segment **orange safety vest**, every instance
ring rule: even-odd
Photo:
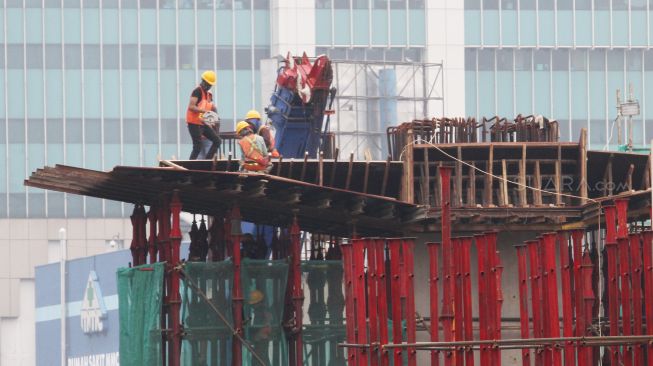
[[[200,109],[209,110],[213,110],[212,95],[210,92],[206,92],[201,86],[197,86],[200,88],[202,94],[202,98],[197,105]],[[186,120],[188,124],[202,125],[204,123],[200,117],[200,113],[191,111],[190,109],[187,109],[186,116]]]
[[[259,149],[254,142],[256,138],[256,135],[253,134],[243,137],[239,140],[239,144],[244,154],[244,158],[245,162],[244,167],[248,170],[263,170],[267,168],[268,164],[268,159]]]
[[[262,130],[267,130],[267,135],[269,138],[269,146],[267,146],[268,150],[271,152],[275,150],[275,140],[273,135],[268,126],[264,124],[262,124],[259,128],[257,132],[257,133],[263,137],[261,133]]]

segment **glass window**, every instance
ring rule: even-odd
[[[576,10],[591,10],[592,8],[592,0],[575,0],[575,4]]]
[[[80,0],[64,0],[64,7],[69,8],[80,8]]]
[[[513,54],[511,50],[502,49],[496,51],[497,66],[497,70],[508,71],[513,71]]]
[[[350,8],[350,4],[349,0],[333,0],[334,2],[333,7],[337,9],[348,9]]]
[[[519,6],[520,10],[535,10],[536,6],[536,0],[519,0]]]
[[[565,71],[569,70],[569,51],[566,49],[560,49],[552,51],[552,56],[553,70],[558,71]]]
[[[162,143],[170,143],[175,144],[177,141],[177,124],[179,122],[175,119],[162,119],[161,123],[162,125],[162,129],[161,133]]]
[[[260,60],[265,59],[270,57],[270,49],[268,48],[256,48],[254,51],[254,69],[260,69]]]
[[[158,119],[143,119],[143,143],[147,143],[156,144],[158,143]]]
[[[138,69],[138,49],[137,45],[126,44],[122,46],[122,69]]]
[[[366,51],[366,60],[375,61],[382,61],[383,59],[383,50],[380,48],[367,48]]]
[[[405,9],[407,4],[406,5],[406,0],[389,0],[390,2],[390,8],[393,9]]]
[[[425,8],[425,4],[424,0],[408,0],[408,7],[411,9],[423,9]]]
[[[518,0],[501,0],[501,8],[505,10],[515,10],[516,8],[516,4]]]
[[[65,44],[65,65],[67,69],[81,69],[81,48],[79,44]]]
[[[554,10],[554,0],[540,0],[538,3],[538,9],[541,10]]]
[[[615,10],[628,10],[628,1],[630,0],[612,0],[612,9]]]
[[[5,65],[4,63],[5,55],[5,50],[4,45],[1,45],[0,48],[0,69],[4,69]]]
[[[45,217],[45,193],[41,193],[31,192],[28,199],[29,203],[29,218],[38,218]]]
[[[388,61],[401,61],[402,59],[402,49],[400,48],[395,48],[386,49],[385,54],[385,60]]]
[[[45,140],[45,134],[44,123],[43,119],[31,119],[27,121],[29,127],[28,134],[27,138],[29,143],[34,143],[43,144]]]
[[[252,70],[252,62],[251,58],[252,54],[250,49],[236,49],[236,69]]]
[[[136,9],[137,7],[137,1],[131,0],[120,0],[121,4],[121,8],[126,9]],[[142,4],[142,1],[141,2]]]
[[[587,61],[586,52],[583,50],[572,50],[570,53],[570,71],[587,71]]]
[[[558,10],[572,10],[573,5],[573,1],[565,0],[554,0],[556,1],[556,5]]]
[[[64,211],[64,193],[48,191],[47,194],[48,207],[47,208],[48,213],[48,217],[64,217],[65,212]]]
[[[480,72],[480,70],[489,71],[494,71],[495,67],[495,57],[494,50],[490,49],[482,49],[478,51],[478,68]]]
[[[119,68],[118,45],[106,45],[106,43],[103,47],[103,65],[104,69],[117,69]]]
[[[645,70],[648,71],[653,71],[653,50],[646,50],[644,51],[645,61]]]
[[[50,8],[60,8],[62,5],[62,0],[45,0],[45,7]]]
[[[315,4],[317,9],[330,9],[331,7],[331,0],[316,0],[316,2]]]
[[[53,44],[46,44],[45,49],[45,53],[46,69],[62,69],[62,62],[61,45]]]
[[[102,4],[104,8],[118,8],[118,0],[103,0],[103,2]]]
[[[465,51],[465,70],[475,71],[476,69],[476,49],[466,48]]]
[[[120,143],[120,125],[118,119],[108,119],[108,118],[104,120],[104,143]]]
[[[647,6],[647,0],[631,0],[631,9],[634,10],[646,10]]]
[[[420,48],[409,48],[404,50],[404,55],[405,61],[412,62],[422,62],[422,49]]]
[[[369,8],[367,0],[352,0],[352,8],[355,9],[367,9]],[[325,1],[329,2],[329,0],[327,0]]]
[[[99,8],[99,0],[84,0],[83,4],[83,8]],[[106,3],[106,0],[105,1]]]
[[[102,200],[97,198],[91,197],[85,197],[86,207],[86,216],[89,217],[102,217]]]
[[[27,59],[26,58],[28,68],[35,68],[40,69],[43,65],[43,51],[41,45],[36,45],[28,44],[26,49]]]
[[[139,144],[139,138],[140,132],[138,119],[127,118],[123,120],[123,144]]]
[[[48,144],[62,144],[64,139],[63,138],[63,121],[60,119],[46,119],[46,132],[47,140]]]
[[[592,71],[604,71],[605,69],[605,51],[601,50],[590,50],[589,53],[589,69]]]
[[[179,46],[179,68],[184,69],[194,69],[194,46]]]
[[[627,63],[627,70],[630,71],[641,71],[642,69],[642,52],[643,51],[634,49],[635,50],[630,50],[626,51]]]
[[[8,142],[11,143],[25,143],[25,121],[22,119],[9,119]]]
[[[161,45],[159,50],[160,54],[160,65],[161,69],[176,69],[176,47],[172,45]],[[148,45],[146,50],[142,45],[141,50],[141,56],[143,59],[144,54],[148,56],[154,55],[156,58],[156,48],[152,48],[152,46]],[[148,66],[152,64],[148,62]],[[144,59],[141,61],[144,62]]]
[[[537,50],[533,51],[533,55],[534,71],[549,71],[551,68],[551,62],[549,50],[545,49],[541,50]]]
[[[253,0],[254,8],[255,9],[269,9],[270,5],[270,0]]]
[[[494,10],[498,9],[499,4],[499,0],[484,0],[483,3],[483,9],[488,10]]]
[[[67,213],[67,217],[78,218],[83,217],[83,205],[84,197],[78,195],[69,194],[67,197],[67,207],[66,205]],[[31,193],[30,195],[30,201],[31,199]],[[30,214],[31,217],[31,211]]]
[[[175,9],[176,7],[176,0],[159,0],[159,5],[161,9]],[[217,3],[220,4],[220,2],[222,1],[218,0]]]
[[[25,0],[25,6],[29,8],[41,8],[42,6],[42,1],[40,0]],[[9,4],[16,3],[20,6],[20,0],[15,0],[11,1],[8,1],[7,4],[8,7],[12,5]],[[0,2],[1,4],[1,0]]]
[[[230,48],[217,48],[216,54],[218,69],[233,69],[233,50]]]
[[[331,59],[338,60],[342,60],[346,59],[346,49],[344,48],[337,47],[329,50],[329,56]],[[381,49],[377,49],[380,51],[378,56],[379,60],[383,60],[383,50]]]
[[[141,69],[156,69],[157,65],[157,61],[156,54],[157,50],[155,45],[141,45]],[[136,45],[132,46],[133,47],[137,58],[138,49]],[[173,62],[174,60],[174,53],[173,55]],[[161,46],[164,47],[170,47],[168,46]],[[125,57],[125,54],[122,55]],[[137,68],[137,66],[133,68]],[[126,68],[126,66],[122,66]]]
[[[85,144],[99,144],[101,141],[101,125],[99,119],[85,119],[84,124]]]
[[[199,48],[198,51],[198,67],[201,69],[212,69],[214,66],[214,54],[212,50],[212,48]]]
[[[464,8],[467,10],[476,10],[480,9],[480,0],[465,0],[464,3]]]
[[[26,197],[24,193],[10,193],[9,195],[10,203],[9,208],[10,206],[10,217],[26,217]]]
[[[250,9],[251,7],[251,1],[249,0],[235,0],[234,3],[234,9]]]
[[[387,9],[388,4],[388,0],[372,0],[373,8],[378,9]]]
[[[77,119],[71,118],[73,119],[67,119],[66,124],[66,143],[82,143],[82,119]]]
[[[100,69],[100,54],[99,45],[94,45],[84,44],[84,68],[88,70],[91,69]]]
[[[15,69],[23,69],[24,65],[24,56],[23,45],[7,44],[7,67]]]
[[[610,8],[610,0],[594,0],[594,6],[595,10],[609,10]]]
[[[514,65],[516,71],[531,71],[531,54],[529,50],[514,50]]]
[[[352,60],[364,60],[365,58],[365,49],[361,47],[356,47],[349,50],[348,49],[347,55],[347,59]]]
[[[608,71],[624,71],[624,57],[623,50],[615,49],[607,51],[608,65]]]
[[[140,0],[140,7],[145,9],[149,8],[153,9],[157,7],[157,0]],[[132,0],[128,1],[131,3],[135,3],[136,2]],[[125,3],[123,0],[123,8]]]

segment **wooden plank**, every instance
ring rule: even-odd
[[[462,151],[460,145],[457,148],[457,159],[455,167],[455,173],[456,177],[455,178],[456,183],[455,192],[456,206],[461,207],[463,203],[463,183],[462,176],[463,172],[462,157]]]
[[[510,202],[508,194],[508,186],[507,169],[507,165],[505,159],[502,159],[502,179],[500,188],[501,190],[502,202],[500,203],[504,206],[509,206]]]
[[[350,186],[352,173],[353,166],[354,154],[355,153],[351,152],[349,161],[347,174],[346,179],[345,189],[348,191]]]
[[[581,195],[580,203],[581,205],[587,203],[588,193],[587,170],[587,129],[582,127],[579,145],[580,153],[579,161],[580,173],[580,197]]]
[[[369,176],[369,165],[370,167],[369,161],[366,161],[364,174],[363,193],[367,193],[368,184]]]
[[[519,165],[519,180],[520,186],[518,187],[519,197],[519,205],[523,207],[528,206],[527,198],[526,181],[526,154],[527,156],[526,147],[525,143],[522,147],[522,158]]]
[[[318,172],[318,185],[323,186],[324,179],[323,164],[324,153],[321,150],[319,153]]]
[[[334,159],[332,167],[330,177],[330,181],[329,186],[333,187],[335,178],[336,168],[338,164],[339,149],[337,148],[336,147]]]
[[[468,183],[469,181],[468,189],[467,206],[474,207],[476,206],[476,173],[475,164],[472,162],[470,165],[468,176]]]
[[[441,186],[440,173],[441,161],[436,168],[434,179],[434,206],[438,208],[441,204]]]
[[[628,192],[633,190],[632,182],[632,178],[634,170],[634,164],[630,164],[627,172],[626,179],[626,184]]]
[[[646,164],[642,178],[641,188],[639,189],[648,189],[651,187],[650,176],[650,171],[651,157],[649,154]]]
[[[612,154],[611,154],[608,160],[607,167],[606,165],[607,179],[607,192],[610,197],[614,194],[613,165],[613,159],[614,155]]]
[[[534,204],[537,206],[542,206],[542,198],[541,185],[542,179],[540,171],[540,163],[539,161],[535,161],[534,184],[534,188],[536,188],[533,192]]]
[[[493,206],[493,179],[492,174],[493,174],[494,144],[490,144],[489,151],[489,157],[486,166],[487,170],[486,178],[485,189],[484,206],[489,207]]]
[[[389,173],[390,164],[391,160],[391,156],[389,155],[388,155],[385,166],[384,170],[383,181],[382,183],[380,195],[383,196],[385,195]]]
[[[408,129],[406,136],[405,146],[409,146],[408,147],[403,155],[404,173],[402,182],[401,195],[401,200],[408,203],[414,203],[414,160],[413,156],[414,148],[412,147],[413,141],[413,129]]]

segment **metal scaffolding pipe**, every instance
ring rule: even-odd
[[[454,321],[453,306],[454,283],[452,277],[453,273],[452,269],[453,263],[451,245],[451,225],[450,208],[451,204],[450,193],[450,189],[451,167],[439,167],[441,187],[441,218],[442,226],[441,230],[443,254],[442,253],[443,269],[443,304],[440,319],[442,323],[444,339],[446,341],[453,341],[453,319]],[[444,359],[444,366],[451,366],[453,353],[447,352]]]
[[[385,263],[385,251],[386,243],[385,239],[377,239],[375,247],[376,253],[376,264],[378,291],[378,300],[379,336],[380,344],[384,345],[389,343],[388,326],[387,320],[388,318],[388,310],[387,306],[388,302],[387,291],[387,281]],[[380,366],[389,366],[389,359],[388,350],[382,349],[380,351]]]
[[[605,244],[607,256],[608,281],[607,288],[609,323],[610,321],[610,336],[618,336],[619,332],[619,309],[617,263],[618,249],[616,239],[616,226],[615,222],[616,210],[615,206],[605,206],[606,235],[606,244]],[[620,360],[618,347],[610,347],[610,365],[617,365]]]
[[[396,343],[384,345],[383,348],[390,349],[398,348],[417,347],[461,347],[485,345],[492,346],[521,345],[558,345],[565,342],[578,342],[590,344],[592,343],[629,344],[644,343],[653,342],[653,335],[642,335],[640,336],[598,336],[576,337],[541,338],[515,339],[479,340],[471,341],[435,342],[416,342],[412,344],[404,343],[396,344]],[[343,346],[348,346],[348,344],[343,344]]]
[[[414,281],[414,238],[404,238],[402,241],[402,250],[404,287],[406,292],[405,309],[407,336],[407,343],[414,343],[416,339],[415,300]],[[409,348],[408,351],[408,366],[416,366],[417,362],[416,357],[416,350]]]
[[[520,307],[520,334],[523,339],[529,338],[529,325],[528,302],[527,266],[526,250],[527,249],[525,245],[516,245],[518,260],[518,275],[519,285]],[[522,366],[530,366],[530,351],[527,349],[522,349]]]
[[[373,238],[369,238],[366,242],[367,263],[368,267],[367,275],[368,307],[369,329],[369,342],[373,345],[369,352],[370,366],[378,366],[379,362],[379,319],[377,313],[378,306],[377,304],[379,300],[377,296],[378,278],[376,272],[376,240]]]
[[[439,279],[438,270],[438,251],[440,247],[440,243],[429,242],[431,243],[426,243],[429,255],[429,280],[430,302],[430,315],[431,323],[430,340],[433,342],[439,342],[438,310],[439,301],[438,288]],[[431,366],[439,366],[439,351],[431,351]]]
[[[557,233],[557,238],[560,261],[560,269],[562,292],[563,336],[568,337],[573,336],[573,321],[572,294],[572,288],[574,284],[570,266],[569,251],[569,237],[568,232],[562,231]],[[564,355],[565,365],[573,365],[576,358],[574,346],[569,342],[565,342]],[[584,366],[586,365],[579,360],[579,366]]]

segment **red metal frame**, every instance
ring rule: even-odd
[[[642,310],[642,263],[640,235],[636,234],[629,234],[631,265],[630,269],[632,285],[632,295],[633,317],[634,322],[632,335],[643,335],[643,326],[642,321],[643,317]],[[636,345],[634,351],[634,361],[636,365],[643,365],[644,363],[643,345]]]
[[[140,225],[138,215],[138,211],[139,205],[135,205],[133,211],[132,215],[130,217],[132,225],[132,239],[130,249],[132,256],[132,262],[134,266],[140,265],[139,260],[140,262],[140,245],[139,241],[140,237],[139,233],[140,229]]]
[[[583,298],[582,260],[584,230],[575,230],[571,232],[572,241],[573,263],[574,291],[573,296],[576,324],[574,335],[578,337],[585,335],[587,326],[586,321]],[[583,351],[578,351],[577,354],[579,366],[583,366],[587,365],[589,361],[586,357],[586,353]]]
[[[529,257],[529,265],[531,285],[531,302],[533,318],[533,338],[543,338],[542,319],[540,275],[538,271],[539,265],[538,240],[526,241]],[[544,364],[544,355],[541,349],[535,349],[535,365],[540,366]]]
[[[549,328],[548,336],[554,338],[560,337],[559,317],[558,292],[556,270],[556,255],[555,251],[556,233],[545,233],[542,239],[544,279],[544,284],[548,293],[546,298],[547,302],[546,306],[548,317],[548,322],[544,325]],[[554,366],[561,366],[562,360],[560,349],[555,347],[550,350]]]
[[[354,294],[352,275],[354,266],[352,243],[342,243],[341,247],[344,269],[345,293],[345,309],[346,319],[355,319]],[[356,343],[355,325],[353,321],[345,321],[346,331],[346,339],[348,343],[352,344]],[[356,351],[352,348],[346,348],[348,362],[355,366],[356,363]]]
[[[379,319],[377,314],[378,302],[377,292],[378,282],[376,272],[376,240],[372,238],[366,240],[366,245],[368,273],[367,277],[368,281],[367,289],[368,293],[368,306],[369,328],[369,342],[371,345],[369,355],[371,366],[378,366],[379,362],[379,349],[378,345],[379,341]]]
[[[471,267],[470,259],[471,255],[471,247],[472,237],[464,237],[461,239],[462,245],[462,253],[461,258],[462,264],[463,286],[463,307],[465,319],[464,320],[464,341],[473,341],[473,325],[472,302]],[[474,356],[473,351],[470,347],[465,350],[465,366],[474,366]]]
[[[607,256],[608,278],[607,290],[608,304],[608,310],[610,326],[610,336],[615,336],[619,335],[619,302],[618,291],[617,258],[618,254],[617,250],[615,217],[616,215],[616,207],[612,206],[605,206],[606,235],[606,244],[605,244]],[[610,365],[617,365],[620,360],[619,348],[613,345],[610,349]]]
[[[404,266],[404,278],[406,293],[405,312],[406,316],[407,338],[408,343],[416,343],[416,330],[415,307],[414,274],[414,238],[404,238],[402,241],[402,254]],[[413,348],[407,348],[408,356],[408,366],[416,366],[416,350]]]
[[[653,231],[647,230],[641,234],[643,242],[642,244],[644,275],[645,304],[646,328],[646,334],[653,335],[653,308]],[[649,341],[647,348],[647,366],[653,366],[653,343]]]
[[[429,279],[430,301],[430,309],[431,329],[430,340],[433,342],[439,342],[439,337],[438,308],[439,304],[438,285],[439,281],[438,268],[439,263],[438,260],[438,251],[440,248],[440,243],[431,242],[426,243],[429,256]],[[431,359],[431,366],[439,366],[439,351],[435,350],[430,351]]]
[[[243,296],[241,286],[241,254],[240,250],[241,242],[241,218],[240,211],[238,206],[234,206],[232,209],[229,222],[229,227],[230,231],[226,231],[230,234],[233,263],[233,295],[232,299],[233,305],[234,327],[236,332],[242,336],[243,334]],[[232,339],[232,364],[235,366],[242,366],[242,345],[238,338],[234,336]]]
[[[385,266],[385,248],[386,242],[383,238],[376,240],[376,267],[378,290],[378,318],[380,319],[379,326],[379,332],[380,346],[382,346],[389,343],[388,326],[387,320],[388,318],[388,311],[387,306],[388,302],[387,291],[387,280]],[[388,351],[384,349],[381,350],[380,365],[383,366],[389,366],[389,358]]]
[[[571,271],[569,255],[569,240],[568,233],[564,231],[560,231],[557,235],[560,261],[560,270],[562,290],[563,326],[563,337],[573,337],[573,321],[572,294],[573,278],[571,275]],[[565,342],[564,355],[565,365],[573,365],[576,357],[574,348],[571,342]],[[584,359],[582,363],[579,357],[579,366],[585,366]]]
[[[454,291],[454,341],[463,341],[464,328],[463,321],[464,318],[463,307],[462,261],[461,238],[452,238],[452,254],[457,253],[451,257],[454,264],[453,280],[455,284]],[[464,356],[463,349],[460,347],[455,350],[455,362],[456,366],[464,366]]]
[[[170,222],[169,199],[166,197],[161,197],[160,204],[158,208],[158,231],[157,240],[159,259],[160,262],[167,262],[168,258],[168,248],[170,229],[169,230]],[[164,282],[164,289],[165,293],[163,297],[163,307],[161,317],[162,329],[168,329],[169,325],[167,321],[170,311],[169,300],[170,302],[170,295],[172,291],[171,286],[169,266],[166,267]],[[164,365],[169,358],[169,349],[166,353],[166,348],[162,347],[162,358]],[[164,337],[164,343],[170,340],[170,335],[166,334]]]
[[[623,238],[628,236],[627,217],[628,204],[629,200],[626,198],[619,199],[615,199],[614,201],[617,211],[617,219],[618,223],[617,230],[617,238]]]
[[[291,248],[291,264],[293,268],[292,273],[292,296],[294,311],[294,316],[295,320],[293,332],[294,346],[294,360],[297,366],[303,365],[303,339],[302,335],[303,321],[303,308],[304,294],[302,288],[301,273],[301,250],[300,229],[297,218],[295,216],[290,228]]]
[[[488,313],[491,314],[490,321],[491,325],[488,329],[491,337],[494,339],[501,339],[501,309],[502,305],[501,280],[502,267],[500,264],[497,252],[497,232],[491,231],[485,234],[486,238],[487,252],[487,273],[489,273],[488,296]],[[491,351],[492,357],[492,364],[495,366],[501,366],[501,357],[499,348],[493,347]]]
[[[158,208],[151,206],[147,216],[149,223],[149,235],[148,242],[149,264],[156,263],[157,259],[157,224],[158,214],[157,216]]]
[[[366,296],[365,275],[364,266],[365,248],[367,245],[367,239],[352,239],[353,255],[353,259],[355,271],[353,275],[353,282],[355,309],[356,314],[354,319],[347,319],[347,321],[353,321],[356,325],[356,342],[361,345],[368,344],[367,329],[367,315]],[[356,365],[363,366],[368,366],[368,348],[360,347],[356,349],[357,355],[357,360]]]
[[[449,342],[454,340],[453,329],[453,325],[454,317],[453,310],[454,282],[452,277],[453,273],[453,265],[451,245],[451,225],[450,208],[451,204],[450,193],[450,182],[452,167],[439,167],[441,183],[441,220],[442,224],[441,233],[443,254],[442,252],[443,268],[443,304],[440,319],[442,323],[444,340]],[[451,350],[445,353],[444,366],[450,366],[453,359]]]
[[[527,251],[526,245],[516,245],[518,261],[519,297],[520,295],[520,334],[522,339],[529,339],[529,325],[528,302],[527,266],[526,249]],[[522,366],[530,366],[530,350],[526,348],[521,350],[522,358]]]
[[[169,279],[171,283],[169,297],[169,317],[168,324],[172,329],[169,346],[169,366],[179,366],[181,361],[181,349],[182,329],[180,321],[181,298],[180,295],[180,273],[176,268],[180,263],[180,247],[182,235],[180,228],[180,214],[182,206],[179,197],[179,193],[176,189],[172,195],[170,207],[172,218],[172,224],[170,234],[170,262],[169,260],[170,274]]]
[[[401,260],[400,253],[402,239],[389,239],[388,243],[390,251],[390,263],[392,290],[391,292],[392,316],[392,327],[393,343],[397,344],[402,343],[402,319],[401,286],[402,278],[401,269]],[[393,365],[401,365],[403,361],[402,360],[401,349],[393,349]]]
[[[487,253],[486,236],[484,235],[475,235],[475,239],[477,256],[477,271],[478,281],[477,289],[478,293],[479,323],[479,336],[481,340],[486,340],[490,339],[488,329],[489,325],[488,316],[488,278],[486,254]],[[481,366],[489,366],[491,362],[491,355],[488,349],[488,346],[482,345],[480,347],[480,362]]]
[[[620,266],[621,301],[622,311],[622,331],[624,336],[628,336],[632,335],[632,319],[630,299],[631,294],[629,254],[629,241],[628,237],[620,237],[617,239],[618,243]],[[623,364],[626,366],[633,366],[633,355],[631,346],[628,345],[623,347]]]
[[[589,254],[586,249],[583,254],[582,259],[582,264],[581,268],[583,280],[583,297],[585,304],[585,324],[591,324],[592,310],[595,299],[592,287],[592,278],[593,266]],[[593,364],[593,360],[592,347],[584,347],[585,357],[589,364]]]

